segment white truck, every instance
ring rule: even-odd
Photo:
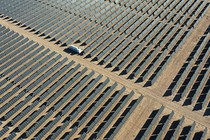
[[[74,53],[79,54],[83,51],[81,49],[73,45],[71,45],[68,49]]]

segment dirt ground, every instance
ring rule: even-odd
[[[198,25],[192,32],[185,43],[183,45],[180,51],[176,54],[171,62],[165,69],[162,74],[158,79],[156,83],[152,86],[147,88],[133,82],[117,75],[117,74],[113,73],[108,70],[93,63],[77,55],[72,55],[68,54],[63,51],[66,48],[62,48],[50,42],[39,37],[31,32],[28,31],[10,22],[0,18],[0,24],[32,40],[39,43],[39,44],[51,49],[51,50],[55,51],[64,56],[81,64],[89,69],[93,70],[115,81],[131,90],[135,90],[137,94],[143,94],[146,98],[147,102],[145,104],[154,108],[157,106],[163,105],[169,109],[174,111],[181,116],[184,116],[190,120],[194,121],[203,126],[210,128],[210,118],[203,116],[202,112],[195,112],[188,108],[184,107],[178,103],[172,102],[166,98],[161,97],[168,87],[173,79],[176,75],[184,62],[193,48],[192,47],[196,44],[200,37],[203,33],[210,23],[210,12],[209,10],[199,23]],[[147,112],[146,108],[138,108],[130,119],[131,124],[127,124],[126,128],[137,128],[141,125],[144,125],[136,118],[141,115],[143,111]],[[121,135],[122,137],[126,135],[129,136],[129,132],[125,132],[124,135]],[[148,116],[150,114],[144,114],[144,116]],[[124,134],[121,131],[120,134]]]

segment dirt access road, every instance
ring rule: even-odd
[[[151,87],[149,88],[142,87],[142,86],[124,78],[119,76],[114,73],[111,72],[81,57],[76,55],[70,55],[62,51],[66,48],[62,48],[57,45],[53,44],[53,43],[43,39],[43,38],[39,37],[32,32],[30,32],[24,28],[19,27],[15,24],[3,19],[0,19],[0,24],[14,31],[19,33],[19,34],[29,38],[29,39],[33,40],[41,45],[45,46],[45,47],[57,52],[66,57],[74,61],[83,65],[88,68],[93,70],[117,82],[122,85],[123,85],[129,89],[135,90],[136,94],[140,93],[144,95],[145,97],[150,98],[158,102],[168,108],[175,111],[175,112],[185,116],[185,117],[197,122],[198,123],[209,128],[210,128],[210,118],[206,117],[203,117],[203,114],[199,112],[193,112],[189,109],[182,106],[174,102],[172,102],[160,96],[161,94],[162,96],[162,89],[165,90],[167,86],[167,85],[163,83],[169,83],[161,79],[165,78],[165,76],[173,75],[177,73],[178,68],[174,69],[174,71],[170,71],[173,66],[174,65],[169,65],[165,71],[166,73],[164,77],[159,80],[160,84],[160,85],[164,86],[158,88],[158,84],[155,85],[155,88]],[[205,21],[209,18],[202,18],[205,19],[201,21],[197,27],[197,28],[202,27],[201,31],[197,32],[195,29],[189,37],[189,38],[193,38],[195,35],[199,36],[203,34],[202,30],[206,29],[205,28],[203,24],[204,23],[209,23]],[[167,77],[167,81],[171,81],[174,77]],[[185,61],[185,59],[181,58],[183,59],[179,59],[179,63],[181,63]],[[179,58],[183,54],[179,54],[175,57]],[[186,50],[188,50],[190,46],[190,45],[186,47]],[[180,66],[181,67],[182,63]]]

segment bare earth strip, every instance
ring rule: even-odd
[[[87,67],[88,68],[93,70],[123,85],[130,89],[135,90],[137,94],[138,93],[144,94],[144,96],[152,99],[156,101],[179,114],[184,116],[200,124],[209,128],[210,128],[210,118],[206,117],[203,117],[203,114],[199,112],[193,112],[189,109],[182,106],[176,103],[170,101],[161,97],[162,90],[158,90],[158,89],[154,88],[143,88],[142,86],[117,75],[87,60],[86,60],[79,56],[75,55],[73,56],[68,54],[64,52],[64,48],[60,48],[60,47],[39,37],[31,32],[28,31],[23,28],[21,28],[18,26],[7,21],[6,20],[0,19],[0,24],[1,24],[6,27],[26,37],[37,42],[41,45],[45,46],[45,47],[57,52],[64,56],[81,64]],[[178,54],[174,57],[181,59],[175,61],[179,62],[179,67],[175,67],[173,63],[175,62],[171,63],[164,72],[164,76],[169,77],[171,78],[167,80],[170,81],[173,79],[173,75],[175,75],[187,57],[186,55],[186,58],[180,57],[181,56],[187,52],[183,52]],[[200,32],[200,30],[203,30],[203,23],[207,23],[210,21],[206,21],[210,18],[206,16],[201,20],[201,21],[197,27],[192,33],[192,34],[188,37],[192,39],[196,36],[200,36],[203,32]],[[168,83],[169,82],[159,79],[160,85],[164,87],[163,90],[167,89],[167,85],[162,84],[164,83]],[[191,46],[193,45],[193,42],[191,42],[191,45],[185,47],[186,51],[189,51]],[[186,44],[192,40],[190,40],[190,39],[186,41]],[[171,68],[174,68],[172,72]],[[163,89],[159,85],[159,88]],[[199,35],[198,33],[199,30]],[[196,42],[197,38],[195,41]]]
[[[194,28],[189,36],[185,42],[182,46],[182,47],[179,51],[179,52],[174,55],[171,62],[166,66],[166,68],[161,75],[157,80],[153,86],[152,88],[156,89],[154,90],[160,90],[162,94],[168,87],[173,80],[176,75],[190,54],[193,49],[196,45],[200,38],[203,34],[210,24],[210,11],[208,11],[204,17],[201,20],[198,25]],[[162,88],[159,88],[160,87]]]

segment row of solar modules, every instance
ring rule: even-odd
[[[164,95],[165,96],[171,96],[172,100],[178,102],[184,101],[183,102],[183,106],[189,105],[193,106],[193,110],[206,110],[204,115],[210,115],[210,103],[209,99],[210,95],[210,47],[210,26],[208,26],[208,27],[203,35],[198,42],[194,47],[193,50],[189,56],[186,61],[182,66],[175,78],[174,77],[173,81],[168,88]]]
[[[173,1],[165,0],[157,1],[153,0],[149,1],[139,2],[135,5],[141,8],[126,8],[122,11],[122,7],[117,9],[120,12],[110,13],[108,14],[106,19],[101,20],[100,22],[87,20],[82,16],[79,17],[72,14],[67,13],[64,4],[72,2],[66,1],[62,5],[62,2],[50,1],[35,1],[21,2],[14,0],[12,0],[14,4],[18,4],[15,9],[5,1],[2,2],[5,6],[1,9],[2,13],[36,31],[48,36],[51,39],[63,44],[68,45],[72,43],[78,43],[85,48],[83,53],[85,58],[92,58],[89,60],[97,61],[99,65],[103,65],[106,67],[111,67],[112,71],[116,71],[117,74],[124,75],[129,79],[131,79],[137,82],[144,82],[145,86],[149,86],[153,84],[162,72],[164,68],[170,61],[176,51],[178,51],[194,27],[205,13],[209,7],[209,3],[206,1],[197,1],[193,0],[187,1]],[[32,18],[27,12],[32,12],[34,18]],[[62,17],[57,13],[66,13]],[[94,1],[93,6],[98,6]],[[40,8],[45,6],[49,9]],[[77,2],[82,4],[82,0]],[[22,14],[16,14],[20,12]]]
[[[198,126],[198,124],[194,122],[191,122],[189,123],[187,118],[183,117],[185,116],[177,118],[174,112],[172,111],[169,113],[164,113],[165,108],[162,106],[161,108],[152,111],[147,119],[144,123],[142,127],[140,128],[138,133],[135,138],[136,140],[143,139],[149,139],[153,140],[158,139],[162,139],[166,140],[171,139],[175,140],[178,139],[188,140],[191,139],[196,140],[207,139],[207,133],[208,129],[207,128],[203,128],[200,130],[196,130]]]
[[[1,87],[0,92],[0,139],[42,139],[64,139],[84,137],[90,137],[90,135],[100,138],[105,135],[107,131],[111,131],[110,136],[115,136],[143,98],[143,96],[138,95],[122,86],[99,74],[63,57],[59,54],[48,49],[4,27],[0,25],[0,72],[1,78],[0,83]]]

